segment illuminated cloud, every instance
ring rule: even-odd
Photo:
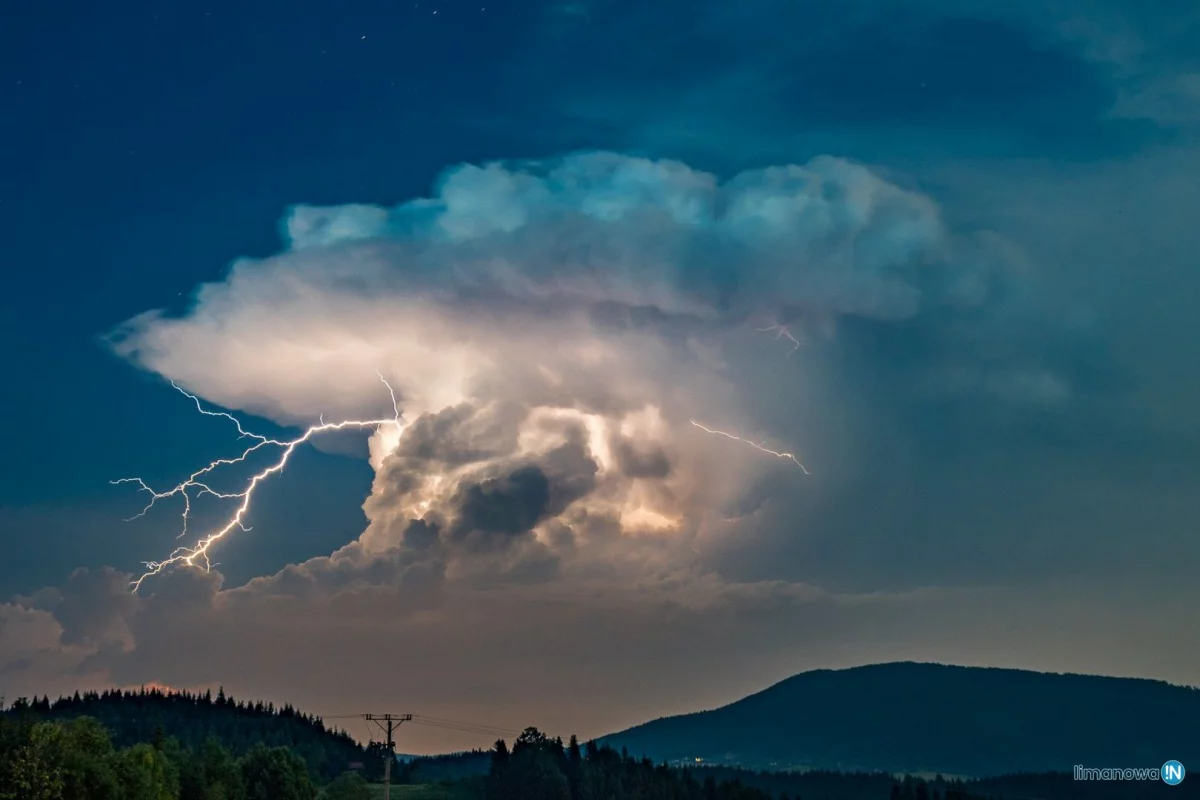
[[[749,483],[771,466],[750,449],[701,435],[753,423],[741,410],[745,397],[775,388],[739,370],[728,348],[765,325],[819,340],[835,335],[843,320],[901,326],[922,319],[985,327],[989,293],[1015,285],[1019,274],[1009,245],[987,232],[950,232],[933,200],[883,180],[865,167],[834,157],[743,172],[725,181],[682,164],[593,151],[545,161],[456,167],[443,174],[434,196],[389,207],[293,208],[284,224],[287,249],[274,258],[236,263],[225,281],[200,288],[191,311],[177,319],[154,311],[131,320],[112,336],[117,351],[211,402],[292,423],[345,417],[378,418],[392,401],[376,380],[377,371],[395,388],[407,429],[382,426],[370,443],[377,479],[365,508],[371,523],[356,547],[373,556],[399,548],[450,577],[478,576],[481,567],[516,580],[550,580],[569,562],[641,564],[696,549],[696,537],[730,531]],[[961,348],[952,362],[919,364],[913,392],[983,392],[1009,401],[1041,403],[1069,397],[1067,378],[1019,360],[990,363]]]
[[[225,281],[200,288],[192,311],[178,320],[155,312],[134,319],[114,336],[117,351],[222,405],[294,420],[380,408],[376,369],[398,382],[408,415],[436,411],[474,397],[487,383],[531,381],[524,393],[549,395],[565,384],[597,404],[626,387],[585,387],[586,375],[618,367],[627,383],[678,359],[690,337],[698,340],[750,318],[819,325],[843,316],[902,321],[924,311],[980,303],[996,276],[992,243],[978,235],[949,235],[932,200],[888,183],[861,166],[835,158],[745,172],[725,182],[676,162],[653,161],[608,153],[587,153],[541,163],[457,167],[444,174],[435,196],[387,209],[360,205],[293,209],[284,225],[288,250],[267,260],[237,262]],[[652,343],[641,359],[624,351],[633,337]]]
[[[368,442],[374,476],[362,536],[333,552],[229,588],[216,571],[167,570],[129,597],[122,576],[82,574],[21,609],[46,609],[76,653],[76,673],[192,687],[224,675],[221,658],[180,661],[180,631],[195,653],[239,652],[265,670],[277,645],[252,644],[250,630],[270,630],[272,643],[317,635],[330,656],[363,650],[363,636],[410,637],[441,666],[407,669],[406,681],[429,686],[448,670],[451,631],[470,631],[477,648],[537,648],[561,639],[564,658],[590,653],[596,642],[563,631],[570,626],[646,644],[677,625],[680,654],[695,650],[685,640],[703,630],[782,659],[795,643],[753,647],[751,633],[770,623],[826,635],[832,619],[873,631],[877,620],[926,602],[920,590],[831,592],[797,576],[753,576],[737,559],[836,531],[820,510],[839,501],[851,465],[896,444],[895,435],[845,424],[803,398],[824,394],[826,408],[865,403],[888,412],[967,399],[1018,414],[1070,402],[1072,373],[1047,356],[1041,331],[1052,324],[1029,299],[1032,268],[1011,243],[987,231],[951,230],[932,199],[886,181],[863,166],[831,157],[719,178],[679,163],[586,152],[549,161],[455,167],[442,176],[434,196],[394,206],[296,207],[284,222],[286,249],[267,259],[237,262],[223,281],[202,286],[186,314],[145,313],[109,337],[116,351],[212,404],[293,425],[343,418],[390,419],[393,386],[404,424],[379,426]],[[513,680],[522,660],[515,649],[499,659],[501,682]],[[869,356],[873,384],[849,382]],[[773,453],[799,453],[813,475]],[[903,475],[905,449],[887,454]],[[860,505],[861,510],[896,516],[896,509]],[[261,691],[250,677],[242,691]]]
[[[0,506],[0,527],[19,538],[7,575],[23,592],[55,573],[57,586],[0,605],[0,694],[147,683],[217,688],[333,714],[381,708],[584,735],[728,700],[799,670],[906,657],[1196,680],[1200,645],[1190,622],[1200,514],[1200,382],[1193,377],[1197,238],[1195,13],[1106,0],[1049,8],[1029,0],[625,3],[572,0],[570,13],[528,14],[440,73],[414,103],[323,106],[320,92],[245,105],[237,69],[227,111],[188,130],[251,158],[260,140],[208,134],[247,131],[247,107],[268,132],[301,102],[314,120],[255,172],[251,194],[216,163],[189,158],[177,181],[151,189],[164,211],[130,220],[114,201],[116,240],[28,225],[27,259],[176,264],[198,276],[250,235],[237,222],[267,205],[313,197],[385,200],[396,205],[293,206],[280,222],[281,247],[270,257],[243,260],[183,301],[175,270],[120,292],[120,314],[146,290],[187,308],[138,316],[108,337],[116,352],[165,381],[130,418],[108,419],[100,401],[81,456],[63,461],[78,426],[24,433],[29,468],[9,493],[37,485],[36,507]],[[126,526],[147,495],[102,481],[142,472],[157,489],[251,443],[164,385],[168,378],[262,434],[290,436],[250,413],[301,429],[320,420],[392,418],[392,401],[376,370],[397,390],[405,428],[313,439],[330,457],[302,448],[285,477],[265,482],[248,532],[236,527],[214,554],[214,572],[172,568],[128,593],[139,564],[211,532],[220,502],[202,497],[188,538],[178,539],[178,496]],[[464,140],[474,152],[559,153],[583,146],[603,149],[537,161],[454,165],[424,192],[429,159],[460,159]],[[68,359],[38,397],[74,408],[77,390],[123,398]],[[328,88],[342,84],[299,38],[281,35],[279,76],[308,74]],[[102,323],[64,295],[51,335],[73,337]],[[371,96],[397,74],[383,49],[349,75]],[[407,729],[404,749],[488,746],[489,740],[437,740]],[[215,475],[213,486],[236,491],[269,454]],[[161,433],[174,403],[198,464]],[[396,109],[431,121],[398,146]],[[83,481],[109,493],[95,503],[71,488]],[[420,35],[414,63],[443,40]],[[796,455],[813,474],[753,446]],[[57,221],[86,201],[65,196]]]

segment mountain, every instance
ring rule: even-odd
[[[1171,759],[1200,765],[1200,690],[1151,680],[905,662],[802,673],[746,698],[717,709],[655,720],[603,738],[602,743],[657,760],[731,764],[774,770],[806,768],[947,774],[969,776],[1048,771],[1069,772],[1077,765],[1102,768],[1157,767]]]

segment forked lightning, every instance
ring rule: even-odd
[[[174,388],[192,401],[202,415],[226,418],[235,424],[240,439],[250,439],[254,442],[235,457],[218,459],[192,473],[183,481],[166,491],[156,491],[139,477],[116,479],[113,484],[135,483],[140,490],[150,494],[150,500],[143,509],[130,520],[145,516],[158,501],[177,496],[183,499],[181,538],[187,534],[193,498],[209,494],[215,498],[241,500],[234,512],[220,528],[198,540],[195,545],[176,548],[165,560],[145,562],[146,572],[131,583],[132,591],[137,592],[145,580],[174,565],[196,566],[199,562],[207,572],[213,566],[208,554],[211,547],[236,528],[247,530],[244,521],[251,508],[255,491],[264,480],[283,471],[296,449],[319,434],[343,430],[379,428],[384,425],[394,425],[403,432],[401,417],[394,390],[380,373],[379,379],[388,389],[394,411],[393,418],[325,422],[323,416],[318,424],[308,428],[297,438],[286,440],[274,439],[245,430],[238,419],[229,413],[205,409],[198,398],[172,382]],[[206,483],[206,477],[220,468],[246,462],[255,452],[268,447],[279,448],[279,455],[276,461],[250,477],[244,489],[239,492],[220,492]],[[809,471],[793,453],[772,450],[766,446],[727,432],[710,428],[691,419],[691,424],[707,433],[744,443],[764,453],[793,462],[808,476]],[[781,334],[792,338],[783,328]]]
[[[766,328],[756,329],[759,332],[776,332],[775,340],[786,338],[793,345],[785,355],[789,357],[801,346],[801,342],[791,333],[789,328],[784,325],[776,324]]]
[[[240,504],[223,526],[199,540],[194,546],[177,548],[166,560],[145,562],[146,572],[130,584],[135,593],[145,580],[173,565],[195,566],[199,561],[206,570],[210,569],[209,548],[236,528],[248,531],[243,522],[250,510],[255,491],[265,479],[282,471],[297,448],[319,434],[344,430],[377,428],[391,423],[404,430],[394,390],[382,375],[377,373],[391,396],[394,414],[391,419],[355,420],[327,423],[322,418],[320,423],[305,430],[299,437],[289,440],[277,440],[246,431],[235,417],[229,414],[205,409],[198,398],[171,382],[173,387],[193,401],[201,414],[226,418],[234,423],[241,439],[251,438],[255,442],[236,457],[216,460],[195,472],[170,490],[157,492],[139,478],[124,478],[111,482],[115,484],[133,483],[152,496],[149,502],[133,519],[143,516],[160,500],[180,495],[184,502],[181,537],[186,535],[193,496],[209,495],[221,499],[240,499]],[[201,480],[219,468],[245,462],[254,452],[267,447],[279,448],[279,457],[275,462],[251,477],[243,491],[228,493],[215,490]]]
[[[767,448],[764,444],[760,444],[724,431],[709,428],[691,419],[690,421],[692,425],[710,434],[722,436],[736,441],[744,443],[760,451],[776,457],[789,460],[796,464],[803,471],[806,476],[811,474],[804,465],[794,454],[787,452],[780,452]]]

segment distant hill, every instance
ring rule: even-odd
[[[602,743],[659,761],[730,764],[776,770],[803,768],[928,773],[969,776],[1048,771],[1070,772],[1076,764],[1094,767],[1156,767],[1171,759],[1200,765],[1200,690],[1149,680],[904,662],[802,673],[758,693],[718,709],[656,720],[603,738]]]
[[[176,738],[184,746],[198,748],[210,737],[217,739],[235,755],[241,755],[260,742],[268,746],[287,746],[304,758],[315,777],[328,779],[343,773],[351,763],[365,763],[368,773],[379,762],[345,732],[329,728],[317,717],[300,712],[288,705],[277,707],[270,704],[240,702],[220,691],[216,695],[142,689],[138,691],[111,690],[102,693],[92,692],[61,698],[52,702],[47,698],[17,701],[6,713],[13,715],[31,714],[46,720],[65,719],[83,716],[95,718],[108,729],[116,746],[125,747],[141,742],[153,741],[156,735]]]

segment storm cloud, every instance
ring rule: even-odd
[[[990,230],[951,229],[934,199],[885,180],[863,166],[835,157],[744,171],[725,180],[677,162],[593,151],[540,161],[463,165],[446,171],[432,196],[393,206],[296,207],[284,222],[287,250],[269,259],[236,263],[224,282],[203,286],[183,317],[153,312],[132,319],[111,337],[117,352],[217,404],[295,423],[322,415],[379,415],[388,397],[375,376],[382,375],[394,385],[405,420],[403,434],[383,425],[370,442],[377,484],[365,507],[371,523],[357,546],[376,554],[437,536],[441,557],[464,569],[463,553],[508,551],[505,571],[524,558],[556,566],[562,559],[640,562],[647,547],[668,559],[697,550],[701,538],[721,539],[748,511],[745,498],[774,466],[756,449],[769,434],[749,406],[759,397],[783,397],[797,378],[817,386],[847,340],[859,357],[881,348],[876,386],[893,394],[898,408],[963,401],[1019,416],[1071,402],[1075,364],[1055,357],[1049,344],[1087,336],[1064,325],[1036,301],[1036,276],[1016,245]],[[804,450],[804,430],[817,434],[812,415],[796,414],[789,448]]]
[[[340,418],[390,420],[394,388],[400,421],[373,426],[362,443],[314,443],[370,462],[364,524],[316,557],[228,581],[248,548],[269,548],[270,515],[216,546],[214,570],[168,569],[130,595],[124,572],[94,569],[0,607],[0,665],[7,684],[28,691],[153,680],[187,688],[218,684],[336,714],[396,698],[467,720],[598,734],[661,714],[698,709],[801,669],[898,658],[1152,676],[1195,683],[1200,644],[1185,611],[1194,606],[1200,385],[1183,365],[1193,360],[1197,202],[1186,23],[1174,28],[1114,1],[1049,12],[1026,3],[845,4],[845,14],[766,2],[690,6],[687,36],[674,31],[679,8],[614,2],[549,3],[522,34],[541,44],[505,67],[533,81],[542,158],[453,163],[423,193],[397,189],[385,202],[290,207],[274,254],[237,260],[182,308],[142,312],[105,336],[126,362],[201,397],[203,406],[299,427]],[[137,524],[161,526],[161,551],[131,554],[121,569],[179,545],[174,515],[160,508]],[[487,743],[428,738],[425,750]]]

